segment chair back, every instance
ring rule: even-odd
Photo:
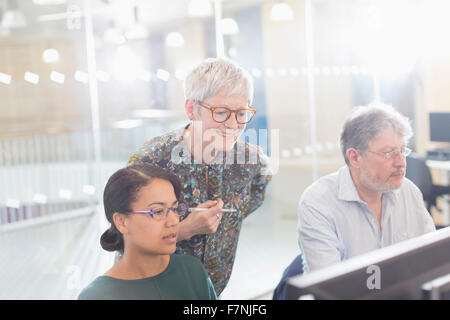
[[[287,280],[292,277],[303,274],[304,270],[303,262],[304,263],[302,254],[297,255],[287,268],[284,271],[281,279],[274,291],[272,299],[275,300],[287,300],[286,296]]]

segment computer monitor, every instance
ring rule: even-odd
[[[430,141],[437,142],[450,142],[450,113],[443,113],[431,112],[429,115],[429,123],[430,137]]]
[[[305,299],[423,299],[422,286],[428,282],[444,276],[450,273],[450,226],[442,229],[352,258],[319,270],[289,279],[287,285],[287,298],[292,300]]]
[[[450,273],[446,275],[438,278],[426,283],[422,287],[422,297],[426,300],[450,300]]]

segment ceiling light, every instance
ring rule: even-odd
[[[213,9],[210,1],[208,0],[191,0],[188,6],[188,16],[193,17],[202,17],[211,16],[213,13]]]
[[[42,58],[45,63],[53,63],[59,61],[59,53],[56,49],[50,48],[44,51],[42,55]]]
[[[164,81],[168,81],[170,78],[170,73],[167,71],[163,69],[158,69],[156,74],[158,78]]]
[[[236,57],[237,53],[237,49],[234,47],[230,47],[228,50],[228,55],[231,57]]]
[[[50,77],[51,80],[57,83],[63,84],[65,80],[65,75],[61,73],[54,71],[52,71]]]
[[[140,62],[129,46],[125,45],[121,45],[117,50],[115,55],[113,68],[114,72],[114,77],[121,82],[130,83],[137,79],[142,69],[140,66]]]
[[[105,32],[103,36],[103,41],[106,43],[117,44],[119,45],[125,43],[126,40],[122,33],[122,32],[119,28],[115,27],[109,27]]]
[[[178,32],[171,32],[166,36],[165,43],[168,47],[182,47],[184,44],[184,38],[182,34]]]
[[[83,185],[83,189],[82,187],[83,193],[90,195],[94,195],[95,193],[95,187],[91,185]]]
[[[11,77],[12,79],[11,75],[3,73],[0,72],[0,82],[6,84],[10,84],[11,82]]]
[[[89,79],[89,75],[87,73],[77,70],[74,76],[75,80],[84,83],[88,83]]]
[[[60,189],[59,192],[59,197],[63,199],[70,200],[72,197],[72,191],[67,189]]]
[[[143,121],[140,119],[128,119],[126,120],[122,120],[118,121],[113,124],[113,127],[123,129],[129,129],[141,126],[143,125]]]
[[[147,37],[148,35],[148,30],[143,25],[139,23],[138,10],[137,6],[135,6],[134,9],[134,22],[127,30],[125,34],[125,37],[130,40],[135,39],[142,39]]]
[[[172,117],[176,115],[176,113],[174,110],[156,109],[138,109],[133,111],[133,115],[134,117],[143,118],[165,118]]]
[[[293,12],[289,5],[285,3],[281,2],[276,4],[272,7],[270,14],[270,19],[273,21],[286,21],[293,20]]]
[[[47,196],[43,194],[37,193],[36,193],[33,198],[33,200],[34,202],[39,204],[43,204],[47,203]]]
[[[17,209],[20,208],[21,204],[19,200],[15,199],[7,199],[5,205],[6,203],[6,207],[13,208]]]
[[[101,70],[97,70],[96,75],[97,80],[103,82],[108,82],[110,79],[110,75],[106,72]]]
[[[31,72],[25,72],[24,76],[24,80],[33,84],[38,84],[40,76],[36,74]]]
[[[175,70],[175,78],[176,78],[181,81],[184,81],[185,77],[186,79],[187,73],[183,70],[178,68],[178,69]]]
[[[151,81],[151,78],[152,76],[150,72],[146,70],[142,70],[138,71],[138,78],[142,80],[147,82]]]
[[[262,75],[262,73],[260,69],[256,68],[252,68],[251,71],[252,75],[256,78],[260,78]]]
[[[142,39],[147,37],[148,36],[148,32],[146,28],[144,26],[137,24],[133,24],[133,25],[129,27],[125,34],[126,38],[131,40],[138,39]]]
[[[66,2],[66,0],[33,0],[33,3],[36,5],[56,5],[65,4]]]
[[[221,31],[223,35],[233,35],[239,33],[239,29],[238,25],[234,19],[230,18],[226,18],[221,20],[220,25]]]
[[[4,28],[11,29],[18,28],[22,28],[26,26],[27,22],[25,17],[23,13],[17,9],[9,9],[4,13],[1,25]]]

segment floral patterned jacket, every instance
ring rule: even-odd
[[[260,207],[265,197],[265,189],[272,176],[267,156],[263,153],[262,149],[246,142],[237,141],[232,151],[219,153],[211,164],[196,163],[188,151],[183,137],[186,127],[182,128],[151,139],[144,144],[129,160],[129,164],[141,163],[145,162],[165,168],[178,176],[184,187],[183,194],[184,198],[183,202],[190,207],[194,207],[208,200],[223,199],[225,208],[234,208],[237,212],[224,212],[222,219],[215,234],[197,235],[189,239],[178,242],[176,253],[193,255],[202,261],[215,287],[216,292],[219,296],[227,284],[230,277],[235,258],[239,235],[243,219]]]

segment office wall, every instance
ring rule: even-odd
[[[59,62],[49,65],[42,62],[42,53],[46,48],[46,44],[41,42],[23,43],[17,41],[12,45],[3,43],[0,48],[0,72],[11,75],[11,81],[9,85],[1,84],[0,89],[0,124],[5,131],[12,127],[28,130],[32,129],[42,122],[48,125],[60,122],[83,122],[89,111],[87,86],[75,81],[73,76],[77,68],[83,69],[84,62],[81,58],[82,54],[76,54],[83,50],[79,43],[63,39],[58,39],[52,43],[53,47],[59,50],[62,58]],[[60,72],[66,75],[65,83],[61,85],[50,80],[50,75],[52,71]],[[24,72],[32,72],[40,76],[38,85],[24,81]]]

